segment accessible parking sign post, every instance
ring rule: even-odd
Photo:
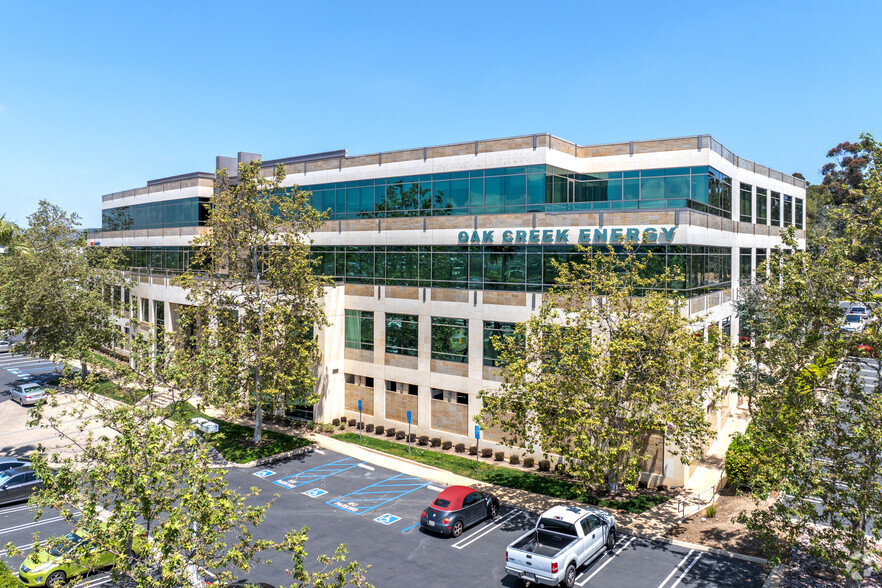
[[[411,430],[412,414],[410,410],[408,410],[407,413],[408,433],[407,437],[408,441],[408,453],[411,454]]]
[[[479,425],[475,425],[475,433],[474,433],[476,441],[476,473],[478,472],[479,464],[479,460],[480,450],[479,446],[480,434],[480,429]]]
[[[363,429],[362,420],[362,400],[360,399],[358,400],[359,420],[359,433],[360,443],[362,439],[362,427]]]

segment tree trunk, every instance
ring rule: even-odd
[[[607,489],[609,493],[614,494],[618,492],[618,487],[619,485],[617,479],[616,473],[611,470],[607,476]]]
[[[262,441],[262,400],[261,387],[260,359],[262,351],[263,331],[263,314],[262,301],[260,289],[260,273],[257,272],[255,281],[258,300],[258,311],[259,325],[257,353],[256,354],[257,359],[255,371],[255,398],[256,402],[255,419],[255,428],[252,442],[256,445]]]
[[[86,376],[87,378],[89,373],[87,360],[83,357],[80,358],[81,365],[81,369],[82,375],[85,379]]]

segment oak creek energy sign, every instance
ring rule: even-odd
[[[458,232],[458,243],[463,244],[587,244],[609,243],[613,244],[622,242],[637,243],[672,243],[676,227],[643,228],[627,227],[610,228],[605,228],[501,230],[484,230],[462,231]]]

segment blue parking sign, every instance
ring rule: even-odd
[[[474,435],[476,440],[479,440],[480,438],[480,429],[479,425],[475,425],[475,430]]]
[[[409,425],[412,421],[412,414],[410,410],[408,410],[407,413],[407,422]]]
[[[362,412],[362,401],[360,398],[358,401],[358,411],[361,412]]]

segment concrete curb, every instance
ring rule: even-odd
[[[261,458],[245,463],[229,463],[225,465],[218,465],[214,464],[208,467],[212,469],[243,469],[272,464],[308,453],[312,453],[316,449],[316,444],[314,443],[309,445],[285,452]]]
[[[763,585],[763,588],[779,588],[782,584],[784,577],[784,564],[775,567],[772,571],[767,577]]]

